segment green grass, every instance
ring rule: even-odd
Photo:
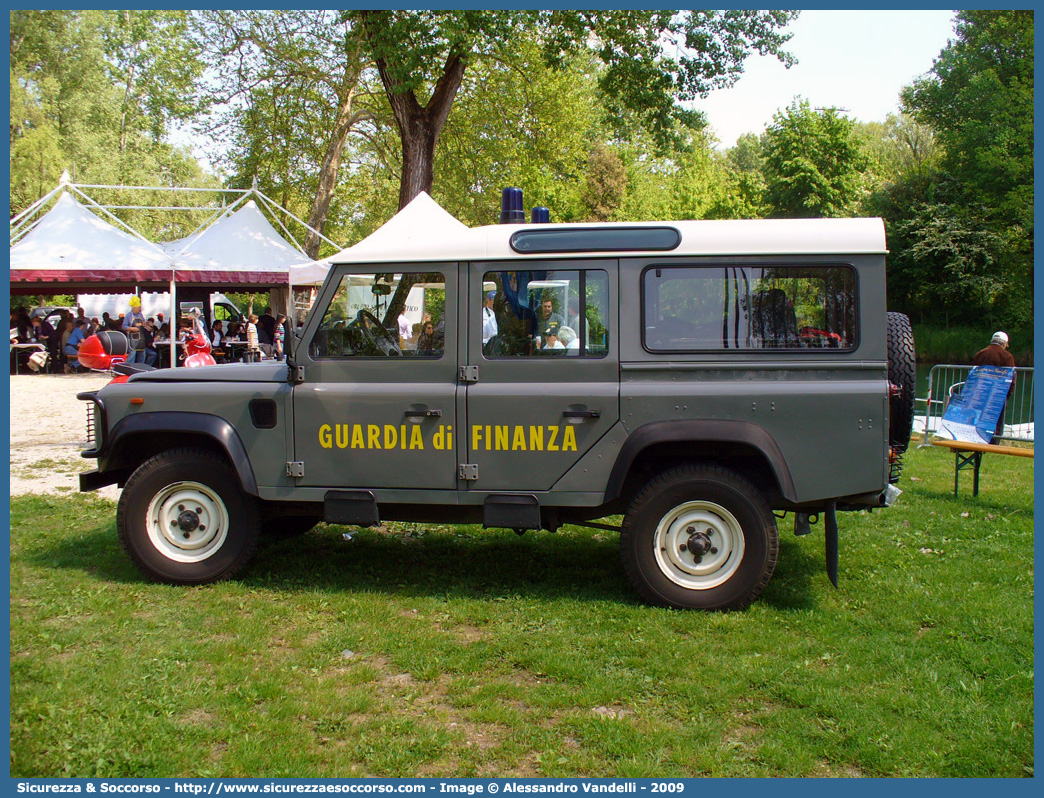
[[[360,531],[347,543],[341,527],[322,527],[299,539],[264,546],[238,582],[200,588],[175,588],[144,583],[118,548],[112,503],[83,496],[19,497],[11,501],[11,776],[543,776],[1025,776],[1033,774],[1033,552],[1032,461],[986,456],[979,498],[952,497],[953,455],[933,450],[910,453],[898,505],[884,512],[841,515],[840,591],[830,587],[822,563],[822,531],[797,539],[784,521],[779,568],[762,598],[743,613],[709,614],[658,609],[639,604],[623,577],[614,533],[575,529],[525,535],[463,527],[392,525],[388,532]]]

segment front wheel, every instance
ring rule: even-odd
[[[764,494],[745,478],[727,469],[707,466],[683,466],[656,476],[640,491],[624,517],[621,535],[621,553],[625,571],[638,592],[650,603],[684,609],[722,610],[743,608],[761,593],[774,571],[778,553],[778,534],[773,514]]]
[[[235,474],[227,462],[212,452],[200,449],[178,449],[160,453],[143,463],[128,480],[120,497],[117,513],[117,525],[121,544],[142,573],[154,580],[171,584],[204,584],[229,579],[241,570],[256,549],[261,524],[256,501],[242,492]]]

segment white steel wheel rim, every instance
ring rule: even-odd
[[[664,575],[674,583],[686,589],[705,590],[721,585],[734,575],[743,558],[745,543],[741,525],[732,513],[720,505],[707,501],[690,501],[679,505],[665,514],[656,527],[654,538],[654,550],[656,563]],[[711,550],[695,555],[688,547],[694,533],[709,539]]]
[[[166,558],[181,563],[194,563],[206,560],[221,548],[227,537],[229,528],[229,516],[223,500],[213,489],[196,482],[177,482],[162,488],[152,499],[146,512],[146,525],[150,542]]]

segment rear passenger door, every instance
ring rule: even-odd
[[[478,476],[466,483],[471,490],[548,491],[619,420],[619,366],[616,324],[617,296],[615,261],[527,261],[523,264],[474,263],[469,266],[467,303],[466,420],[463,430],[467,462]],[[490,294],[496,334],[492,335],[484,304]]]

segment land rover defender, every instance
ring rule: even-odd
[[[248,563],[261,534],[303,532],[320,522],[370,527],[385,520],[480,523],[488,528],[549,529],[618,516],[623,570],[645,601],[680,608],[741,608],[757,597],[772,576],[778,553],[777,513],[791,512],[796,534],[809,533],[813,518],[823,518],[828,573],[837,584],[838,511],[885,507],[893,501],[913,418],[913,341],[907,317],[886,312],[884,223],[879,219],[700,221],[593,224],[526,224],[509,207],[504,224],[468,229],[423,195],[370,237],[337,257],[301,330],[288,332],[287,360],[135,373],[126,383],[79,395],[89,402],[89,450],[98,467],[81,475],[81,490],[120,484],[117,524],[122,546],[144,574],[163,583],[196,584],[231,578]]]

